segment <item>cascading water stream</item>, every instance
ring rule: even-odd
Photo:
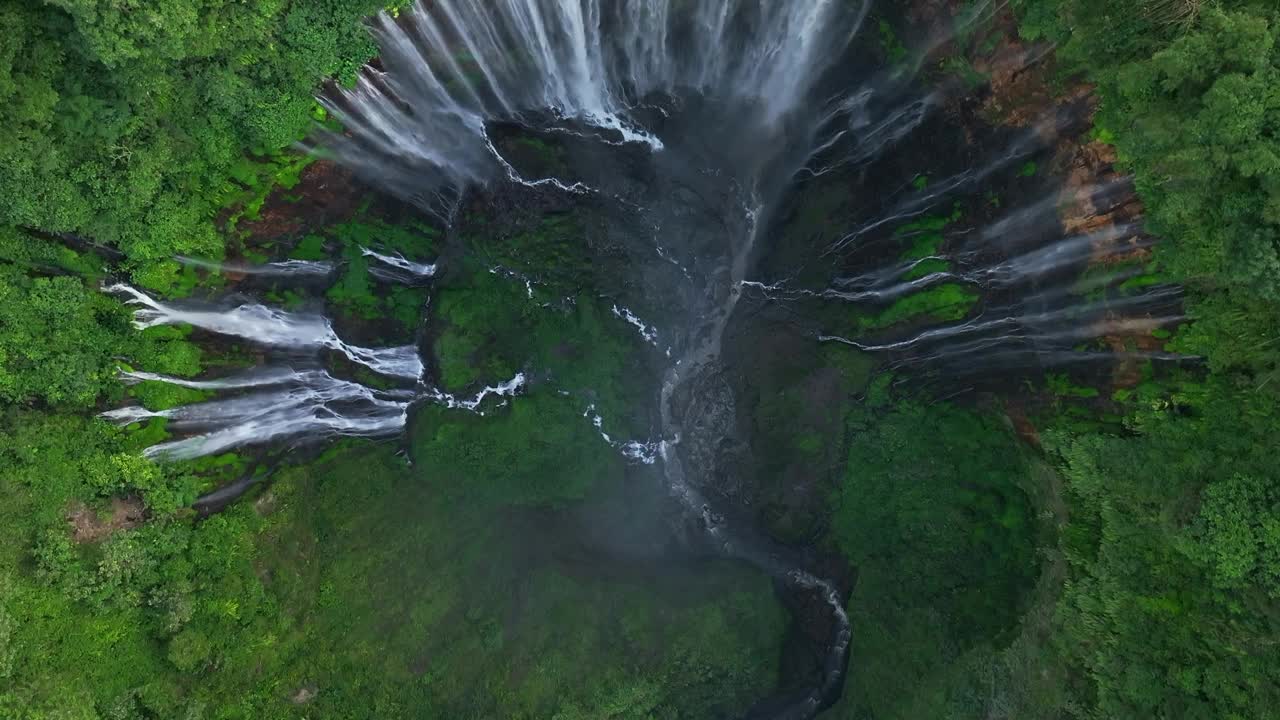
[[[811,298],[881,305],[949,281],[1005,293],[1028,292],[1021,301],[985,307],[977,317],[888,340],[821,335],[820,339],[921,364],[962,363],[976,357],[993,364],[1031,352],[1043,361],[1067,362],[1097,353],[1070,352],[1072,344],[1102,335],[1148,332],[1181,319],[1175,291],[1157,287],[1141,295],[1062,308],[1050,305],[1075,290],[1040,284],[1099,255],[1097,236],[1081,232],[1051,245],[997,254],[988,246],[933,252],[812,290],[746,280],[792,181],[809,183],[846,168],[866,168],[931,120],[945,100],[940,92],[911,94],[906,87],[935,43],[903,70],[856,88],[824,89],[824,79],[862,25],[871,4],[829,0],[422,0],[398,15],[381,14],[371,22],[381,57],[350,89],[333,88],[321,101],[344,131],[318,130],[310,149],[335,159],[383,190],[451,219],[469,188],[505,183],[512,192],[552,194],[617,212],[637,285],[657,299],[614,296],[613,315],[632,326],[666,365],[655,387],[659,439],[650,443],[616,441],[592,404],[583,413],[608,444],[636,463],[661,463],[666,486],[682,512],[678,523],[721,554],[751,562],[793,590],[816,596],[829,608],[831,632],[819,682],[768,711],[771,718],[811,718],[839,697],[852,634],[837,585],[806,571],[807,562],[717,510],[706,480],[714,469],[706,451],[736,422],[721,355],[727,327],[747,289],[778,301]],[[482,414],[526,389],[525,373],[462,399],[422,384],[424,368],[416,347],[360,348],[342,341],[324,316],[285,312],[254,303],[225,307],[160,302],[128,286],[109,287],[136,305],[139,327],[182,323],[271,347],[334,351],[380,374],[418,384],[414,390],[379,391],[316,370],[268,369],[221,380],[188,380],[128,371],[126,379],[241,394],[162,412],[126,408],[106,414],[121,423],[163,417],[172,429],[199,433],[148,449],[150,456],[179,459],[302,435],[392,435],[402,430],[414,401]],[[920,186],[905,180],[871,217],[852,223],[821,251],[835,258],[993,177],[1036,150],[1043,127],[1027,130],[993,160]],[[503,132],[512,127],[604,147],[630,158],[647,154],[653,187],[641,193],[614,177],[627,171],[611,167],[585,178],[527,177],[503,153]],[[438,266],[364,248],[376,278],[415,285],[434,277]],[[331,272],[329,264],[205,265],[211,270],[290,277]],[[978,234],[978,243],[1015,235],[1024,219],[1053,209],[1050,203],[1020,212]],[[492,271],[523,282],[532,300],[538,279],[496,266]],[[699,404],[691,397],[723,388],[724,402]]]
[[[122,368],[120,378],[127,384],[154,382],[207,392],[252,391],[245,394],[157,411],[131,405],[102,413],[102,418],[124,425],[155,419],[165,419],[167,429],[192,435],[148,447],[143,453],[150,458],[174,461],[192,459],[247,446],[261,445],[298,437],[313,442],[335,436],[380,437],[397,435],[404,429],[412,403],[425,401],[480,414],[489,397],[508,398],[522,392],[527,381],[522,373],[499,385],[482,388],[473,398],[461,398],[421,384],[423,366],[415,346],[372,350],[348,345],[336,337],[327,318],[289,313],[255,304],[237,306],[222,310],[196,306],[180,308],[159,302],[129,286],[113,285],[103,290],[124,295],[142,307],[134,313],[140,327],[185,323],[213,332],[245,338],[272,347],[339,350],[349,359],[383,374],[419,384],[417,389],[380,390],[332,376],[327,370],[266,366],[221,379],[188,379]],[[396,280],[425,279],[435,275],[436,265],[411,262],[399,254],[385,255],[365,249],[365,254],[396,269]]]
[[[727,525],[722,517],[714,511],[704,494],[689,480],[679,446],[686,432],[685,419],[676,404],[676,396],[685,385],[698,380],[700,374],[714,372],[719,360],[725,329],[740,299],[748,264],[760,232],[762,208],[757,204],[744,207],[746,228],[741,240],[732,251],[728,267],[727,290],[721,303],[686,335],[695,340],[668,371],[663,381],[660,404],[664,439],[657,446],[670,488],[688,509],[696,513],[708,538],[722,554],[748,561],[789,585],[818,593],[831,610],[834,628],[820,682],[810,691],[769,715],[778,720],[811,718],[838,696],[846,668],[847,654],[851,639],[851,626],[840,594],[833,584],[806,571],[793,560],[789,560],[787,551],[761,538],[743,535],[739,529]]]
[[[1049,276],[1075,270],[1088,261],[1103,261],[1150,247],[1154,241],[1138,237],[1139,229],[1135,226],[1122,226],[1064,239],[993,264],[973,267],[972,262],[982,253],[975,249],[947,255],[934,255],[903,261],[891,266],[854,277],[836,279],[831,287],[823,290],[791,289],[781,282],[767,284],[757,281],[743,282],[744,287],[759,291],[772,300],[787,300],[807,297],[856,303],[885,304],[944,282],[958,282],[989,290],[1000,290],[1022,285],[1031,285]],[[933,271],[919,276],[918,270],[928,267],[930,263],[955,264],[955,269]]]
[[[833,243],[827,252],[835,253],[845,249],[857,240],[876,230],[902,223],[923,216],[935,207],[942,200],[953,195],[958,190],[978,183],[1030,154],[1039,142],[1041,131],[1037,129],[1025,132],[1006,152],[996,159],[978,168],[973,168],[931,184],[906,198],[875,219],[864,224]]]
[[[608,176],[589,183],[552,177],[528,180],[502,155],[490,129],[500,122],[588,139],[592,128],[609,142],[647,147],[658,164],[680,177],[665,191],[682,200],[626,201],[655,234],[689,238],[635,249],[636,262],[648,263],[656,248],[662,264],[644,273],[680,304],[674,310],[686,319],[653,328],[621,304],[612,310],[655,346],[660,332],[672,361],[658,392],[662,440],[656,444],[618,443],[603,430],[603,419],[586,410],[605,440],[639,462],[660,454],[669,491],[720,552],[752,562],[793,588],[817,594],[829,605],[834,629],[821,683],[775,716],[810,718],[839,695],[849,641],[849,623],[835,586],[802,570],[791,554],[724,522],[697,486],[709,468],[690,464],[686,441],[701,442],[682,396],[719,371],[722,337],[738,302],[764,218],[794,175],[820,152],[818,136],[834,116],[811,112],[814,88],[860,27],[870,4],[825,0],[758,3],[753,0],[438,0],[418,3],[397,17],[381,14],[372,25],[381,50],[379,70],[367,69],[353,89],[334,91],[321,100],[346,131],[318,133],[314,149],[354,169],[364,180],[448,218],[467,187],[503,180],[523,188],[618,199],[626,190],[611,190]],[[644,127],[644,115],[656,104],[668,120],[688,118],[694,133],[709,132],[708,142]],[[685,228],[692,211],[717,219],[720,241],[709,245]],[[893,129],[882,124],[871,144],[882,149],[897,139]],[[734,128],[739,138],[726,137],[722,128]],[[912,107],[923,116],[927,101]]]
[[[372,258],[386,267],[370,267],[370,273],[380,279],[414,285],[426,282],[435,276],[439,267],[434,263],[420,263],[409,260],[398,252],[387,254],[381,253],[362,247],[361,251],[363,256]]]
[[[257,265],[233,262],[215,262],[178,255],[175,259],[182,264],[219,273],[288,278],[311,277],[323,278],[331,276],[336,268],[333,263],[322,261],[298,260],[288,260]]]
[[[900,106],[887,111],[887,117],[877,122],[871,120],[870,102],[876,94],[873,90],[866,89],[836,103],[822,123],[832,127],[826,140],[812,150],[806,165],[799,171],[804,177],[817,178],[837,170],[863,165],[909,137],[939,104],[940,98],[934,94],[911,100]],[[827,157],[828,152],[846,140],[851,140],[850,147],[833,157]]]
[[[656,346],[658,343],[658,334],[657,330],[636,316],[630,309],[614,304],[611,309],[615,316],[622,319],[637,330],[644,341],[649,344]]]
[[[334,350],[375,372],[397,378],[416,381],[423,374],[423,364],[415,346],[370,349],[348,344],[339,338],[328,319],[320,315],[292,313],[254,303],[245,303],[229,309],[223,309],[197,304],[178,305],[159,301],[127,285],[116,284],[104,288],[107,292],[125,295],[128,303],[140,306],[135,313],[135,324],[141,329],[165,325],[189,325],[215,333],[243,338],[267,346],[290,348]]]
[[[618,451],[630,461],[646,465],[652,465],[658,462],[661,443],[657,442],[625,441],[617,440],[604,429],[605,419],[598,413],[595,405],[591,403],[583,413],[583,417],[589,419],[603,440]]]
[[[482,388],[475,396],[469,399],[460,399],[437,389],[431,389],[422,396],[452,409],[458,409],[485,414],[479,410],[487,398],[492,397],[504,398],[513,397],[521,392],[526,387],[526,376],[522,373],[518,373],[513,378],[503,383]]]
[[[988,372],[1001,367],[1049,367],[1104,360],[1135,358],[1179,362],[1196,358],[1165,352],[1138,351],[1102,353],[1076,348],[1078,344],[1104,337],[1137,337],[1175,326],[1186,319],[1180,308],[1182,293],[1178,287],[1157,287],[1136,295],[1070,305],[1051,310],[1033,311],[1026,309],[1042,303],[1054,304],[1070,296],[1075,287],[1059,287],[1028,296],[1019,306],[990,310],[985,314],[963,322],[924,329],[905,339],[889,342],[851,339],[834,335],[819,335],[819,342],[844,344],[869,353],[881,353],[899,356],[892,367],[927,366],[944,369],[954,376],[974,372]]]
[[[378,391],[356,383],[338,379],[322,369],[298,372],[275,369],[216,381],[192,381],[149,374],[129,374],[130,378],[168,383],[195,389],[223,390],[256,389],[255,393],[158,411],[150,411],[137,407],[128,407],[103,413],[104,418],[126,425],[152,418],[165,418],[169,430],[200,433],[189,437],[148,447],[143,453],[148,457],[170,460],[185,460],[227,451],[238,447],[268,443],[284,438],[304,436],[311,440],[341,435],[371,437],[394,435],[404,427],[414,391]]]
[[[758,103],[762,122],[776,123],[804,99],[823,68],[846,44],[869,7],[864,3],[851,23],[844,3],[833,0],[758,3],[741,0],[556,0],[436,0],[417,3],[396,18],[383,12],[371,24],[380,48],[381,71],[367,69],[353,89],[341,89],[320,100],[348,132],[320,132],[315,146],[392,193],[438,211],[440,199],[459,195],[469,184],[482,184],[503,176],[522,184],[546,183],[570,191],[578,187],[550,179],[529,182],[518,176],[494,146],[486,127],[498,120],[546,128],[576,123],[613,132],[622,140],[660,150],[665,145],[632,118],[632,111],[653,95],[703,94],[725,101]]]

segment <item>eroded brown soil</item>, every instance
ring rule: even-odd
[[[117,531],[131,529],[142,524],[146,518],[145,505],[141,498],[134,496],[112,498],[104,514],[78,501],[69,507],[65,516],[68,523],[71,527],[73,539],[78,543],[95,543],[105,540]]]

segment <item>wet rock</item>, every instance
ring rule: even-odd
[[[300,688],[289,696],[290,701],[296,705],[304,705],[310,703],[318,695],[318,688],[313,684],[308,684]]]

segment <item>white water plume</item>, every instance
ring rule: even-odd
[[[1175,303],[1182,297],[1179,288],[1161,288],[1146,294],[1067,307],[1037,313],[1011,314],[991,319],[981,316],[961,323],[926,329],[907,339],[888,343],[872,343],[831,335],[819,335],[819,342],[836,342],[852,346],[866,352],[902,352],[924,345],[994,332],[999,333],[994,339],[1014,337],[1047,343],[1084,340],[1113,333],[1134,334],[1138,331],[1146,332],[1181,321],[1182,315],[1154,315],[1150,314]],[[1136,317],[1116,317],[1118,313],[1138,313]]]
[[[507,381],[497,385],[487,386],[481,390],[474,396],[468,399],[461,399],[456,396],[434,388],[427,391],[426,398],[452,409],[459,409],[480,414],[486,414],[480,409],[486,399],[490,397],[505,398],[515,397],[526,387],[526,378],[523,373],[519,373]]]
[[[167,419],[167,430],[199,434],[149,447],[143,453],[149,458],[170,460],[186,460],[227,451],[240,447],[265,444],[291,438],[321,439],[337,436],[378,437],[395,435],[404,429],[411,404],[422,399],[449,407],[484,415],[482,408],[489,398],[511,398],[522,392],[527,382],[523,372],[506,382],[484,388],[471,398],[459,398],[434,388],[418,391],[406,389],[380,390],[336,378],[323,369],[299,370],[278,367],[254,369],[236,376],[210,380],[194,380],[136,371],[121,371],[125,382],[160,382],[186,388],[210,391],[229,390],[253,390],[248,394],[155,411],[139,406],[124,407],[101,413],[102,418],[124,425],[160,418]]]
[[[930,260],[950,261],[961,267],[954,270],[934,272],[920,278],[884,284],[884,272],[836,281],[843,288],[823,291],[820,297],[856,301],[872,300],[879,301],[896,299],[912,292],[946,281],[962,282],[988,289],[1000,289],[1035,283],[1052,275],[1083,268],[1088,262],[1105,260],[1151,246],[1152,240],[1134,237],[1138,229],[1134,226],[1119,226],[1094,233],[1066,238],[1039,248],[991,265],[965,269],[963,265],[972,261],[976,252],[963,253],[952,258],[934,256],[896,266],[891,272],[897,272],[895,280],[906,275]],[[861,291],[849,292],[843,287],[867,287]],[[1125,238],[1133,238],[1131,242],[1118,242]]]
[[[376,267],[370,269],[371,274],[381,278],[397,282],[406,279],[410,282],[418,282],[432,278],[438,273],[438,266],[434,263],[419,263],[411,261],[398,252],[387,254],[377,252],[365,247],[360,247],[363,256],[372,258],[378,262],[389,267],[393,271],[389,273],[380,268]]]
[[[412,380],[418,379],[423,373],[423,365],[416,346],[369,349],[348,344],[338,337],[329,320],[321,315],[293,313],[253,303],[242,304],[229,309],[220,309],[194,304],[183,306],[159,301],[127,285],[117,284],[106,287],[105,291],[126,296],[129,304],[140,306],[135,313],[135,325],[141,329],[165,325],[189,325],[215,333],[243,338],[263,345],[279,347],[334,350],[380,374]]]
[[[832,287],[819,291],[787,287],[785,283],[744,282],[743,286],[758,290],[769,300],[792,300],[810,298],[869,304],[885,304],[945,282],[959,282],[990,290],[998,290],[1033,284],[1059,274],[1080,269],[1090,262],[1107,260],[1151,246],[1153,241],[1140,235],[1140,227],[1136,225],[1120,225],[1088,234],[1066,238],[987,266],[971,267],[972,263],[981,254],[979,250],[962,251],[953,255],[935,255],[906,260],[853,277],[835,279]],[[1063,294],[1101,287],[1132,276],[1136,271],[1098,275],[1063,289]],[[943,263],[947,268],[906,279],[928,263]]]
[[[329,277],[335,268],[332,263],[324,261],[298,260],[287,260],[256,265],[237,262],[216,262],[178,255],[175,258],[179,263],[224,274],[234,274],[275,277]]]
[[[567,183],[553,177],[530,180],[523,177],[516,169],[501,153],[493,143],[486,130],[482,127],[481,132],[486,147],[503,170],[508,180],[515,184],[530,188],[552,187],[564,193],[586,195],[591,193],[595,190],[581,182]]]
[[[823,68],[843,50],[870,8],[867,1],[854,8],[841,0],[791,0],[782,3],[742,0],[418,0],[407,12],[379,14],[372,23],[383,70],[366,69],[352,89],[337,88],[320,102],[345,128],[347,133],[319,132],[318,148],[400,196],[429,205],[440,196],[505,175],[515,182],[579,192],[586,187],[551,179],[525,181],[495,149],[486,127],[495,121],[552,128],[567,120],[615,132],[622,140],[661,150],[664,144],[638,124],[631,111],[655,94],[677,97],[687,93],[759,107],[759,121],[774,123],[806,99]]]
[[[588,418],[603,440],[609,445],[617,450],[630,461],[645,465],[655,465],[660,456],[660,443],[655,442],[625,441],[615,440],[609,433],[604,430],[604,419],[597,411],[595,405],[591,404],[584,413],[583,417]]]
[[[827,138],[811,151],[808,164],[801,171],[802,175],[817,178],[843,168],[856,168],[878,158],[888,149],[903,141],[922,125],[929,115],[940,102],[936,93],[914,99],[881,115],[878,121],[873,122],[868,106],[875,92],[867,89],[836,102],[821,124],[827,131]],[[832,157],[825,156],[837,146],[844,148]],[[820,165],[813,166],[820,159]]]
[[[880,345],[871,345],[839,336],[819,335],[819,341],[841,343],[869,352],[903,351],[928,342],[980,334],[990,331],[1001,331],[999,335],[966,342],[945,345],[935,353],[915,358],[911,362],[926,362],[956,355],[978,354],[1012,342],[1034,346],[1058,346],[1108,336],[1138,336],[1185,321],[1186,315],[1126,318],[1088,322],[1054,331],[1037,331],[1033,325],[1049,317],[1062,318],[1066,313],[1054,313],[1041,316],[1007,317],[992,321],[970,322],[926,332],[903,342]]]
[[[355,383],[335,378],[323,370],[298,371],[275,369],[217,381],[193,381],[145,373],[131,373],[136,379],[163,382],[200,389],[271,389],[159,411],[150,411],[140,407],[127,407],[103,413],[103,418],[125,425],[152,418],[166,418],[168,430],[200,433],[149,447],[143,452],[147,457],[168,460],[186,460],[228,451],[235,448],[263,444],[296,437],[312,440],[337,436],[377,437],[397,434],[404,426],[413,391],[380,391]]]
[[[617,317],[623,320],[636,329],[645,342],[651,345],[657,346],[658,342],[658,335],[657,330],[644,322],[629,309],[615,304],[612,307],[612,313]]]
[[[1036,250],[1030,251],[991,267],[976,270],[965,274],[981,285],[1006,286],[1033,281],[1064,269],[1077,268],[1092,260],[1104,260],[1151,246],[1152,241],[1134,236],[1140,230],[1134,226],[1119,226],[1098,232],[1067,238]],[[1132,242],[1121,243],[1124,238],[1134,238]]]
[[[950,258],[942,255],[931,255],[925,257],[905,260],[888,267],[868,272],[852,278],[838,278],[832,283],[843,292],[856,292],[888,287],[925,264],[938,261],[950,262]],[[775,286],[769,289],[777,289]]]
[[[768,300],[793,300],[801,298],[812,298],[843,301],[853,303],[881,304],[893,301],[912,293],[926,289],[942,282],[963,280],[963,277],[951,272],[941,271],[927,274],[918,278],[899,282],[892,282],[893,278],[859,289],[829,288],[819,291],[800,289],[789,289],[782,283],[765,284],[758,282],[743,282],[743,286],[759,290]],[[912,269],[923,261],[909,264]],[[854,278],[849,281],[860,281],[864,278]],[[934,260],[941,258],[928,258]]]
[[[1037,128],[1023,133],[1002,156],[980,167],[970,169],[932,183],[900,202],[889,210],[889,214],[868,222],[831,244],[827,252],[834,253],[842,250],[859,238],[875,230],[922,216],[931,210],[943,199],[960,189],[977,183],[1004,169],[1017,160],[1030,154],[1040,141],[1041,129]]]
[[[206,391],[241,389],[282,384],[291,380],[297,376],[297,371],[292,368],[276,367],[255,369],[243,374],[220,379],[206,380],[197,380],[168,376],[147,372],[122,369],[119,374],[122,381],[127,384],[136,384],[142,382],[159,382],[185,388]]]
[[[520,282],[525,286],[526,292],[528,299],[533,300],[535,296],[534,287],[537,283],[531,278],[519,272],[500,266],[494,266],[489,269],[489,273],[493,275]]]

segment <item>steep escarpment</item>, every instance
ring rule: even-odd
[[[1274,11],[1245,1],[1214,9],[1149,1],[1118,16],[1110,0],[909,3],[440,0],[392,7],[369,22],[371,42],[351,20],[378,7],[294,0],[259,9],[208,3],[134,19],[88,8],[0,8],[18,50],[0,72],[0,96],[21,87],[9,184],[16,200],[0,231],[0,470],[0,679],[0,713],[17,717],[220,717],[805,718],[1263,716],[1273,703],[1272,399],[1270,155]]]

